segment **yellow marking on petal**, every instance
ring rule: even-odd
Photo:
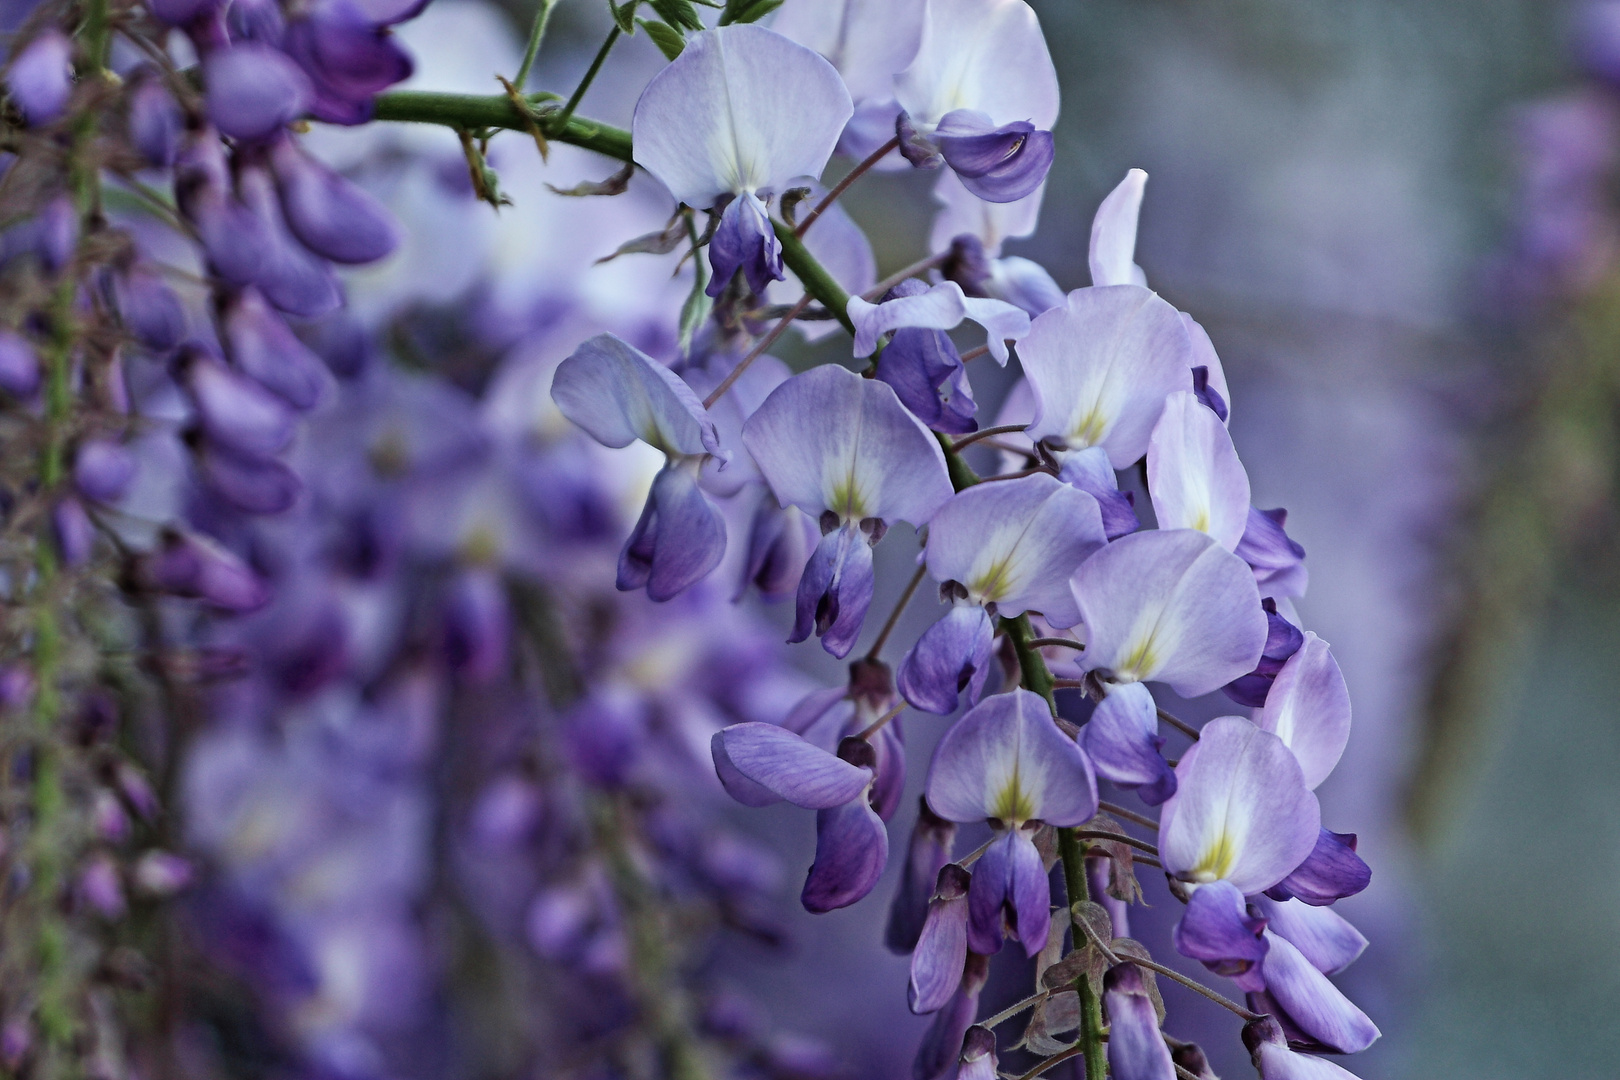
[[[1122,681],[1142,681],[1157,669],[1159,663],[1154,648],[1154,636],[1150,633],[1128,651],[1125,660],[1115,671],[1116,677]]]
[[[1016,762],[1015,760],[1013,770],[1005,785],[992,802],[991,816],[1002,821],[1015,828],[1034,817],[1034,811],[1032,795],[1022,789]]]
[[[982,602],[989,602],[998,600],[1008,592],[1011,584],[1009,575],[1011,556],[1011,551],[1007,557],[1000,559],[966,585],[971,597]]]
[[[865,501],[852,474],[845,481],[834,486],[829,508],[838,514],[844,521],[858,521],[870,516],[865,510]]]
[[[1209,514],[1207,509],[1201,509],[1197,514],[1191,524],[1191,528],[1200,531],[1208,533],[1209,529]]]
[[[1191,880],[1201,883],[1206,883],[1227,878],[1234,864],[1236,853],[1230,835],[1223,829],[1216,839],[1204,852],[1190,872]]]
[[[1103,413],[1095,403],[1071,430],[1067,438],[1070,449],[1083,449],[1097,444],[1102,440],[1111,419]]]

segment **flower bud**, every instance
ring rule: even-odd
[[[7,88],[13,102],[23,114],[28,124],[34,127],[47,125],[63,115],[71,95],[73,74],[72,63],[73,46],[71,40],[58,30],[51,28],[39,34],[17,54],[6,77]]]
[[[103,439],[94,439],[80,444],[75,455],[73,473],[75,485],[83,496],[97,502],[115,502],[123,497],[134,479],[138,466],[135,456],[121,443]]]

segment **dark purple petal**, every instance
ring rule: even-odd
[[[1229,882],[1222,880],[1200,886],[1192,893],[1185,911],[1174,932],[1174,945],[1181,954],[1200,961],[1217,974],[1238,977],[1247,972],[1266,955],[1267,945],[1262,936],[1267,924],[1265,919],[1249,915],[1243,894]]]
[[[1199,365],[1191,368],[1193,379],[1193,391],[1198,400],[1217,415],[1224,423],[1228,417],[1227,403],[1218,390],[1209,383],[1209,366]]]
[[[1242,1034],[1244,1044],[1250,1051],[1253,1064],[1262,1080],[1358,1080],[1355,1076],[1336,1064],[1323,1058],[1295,1052],[1289,1045],[1285,1017],[1266,1015],[1245,1025]],[[1267,995],[1250,995],[1252,1010],[1266,1012],[1274,1007]]]
[[[168,537],[162,550],[149,557],[144,568],[145,578],[156,590],[183,597],[196,598],[228,611],[243,612],[257,609],[270,599],[270,590],[254,572],[232,553],[200,535],[174,533]]]
[[[785,279],[780,242],[776,237],[764,204],[750,192],[736,196],[724,209],[720,224],[710,242],[709,253],[713,276],[706,290],[709,296],[717,298],[740,269],[755,296],[763,296],[770,282]]]
[[[958,351],[945,332],[921,328],[902,328],[895,331],[890,342],[878,357],[875,377],[891,386],[902,403],[925,424],[937,431],[949,434],[964,434],[978,429],[974,418],[976,406]]]
[[[917,1015],[936,1011],[946,1005],[960,984],[967,955],[970,876],[966,870],[954,864],[947,864],[937,873],[933,898],[928,902],[926,918],[912,955],[908,993],[909,1008]]]
[[[40,380],[40,369],[37,355],[31,344],[21,335],[0,326],[0,388],[18,398],[31,397],[38,388]]]
[[[989,966],[987,957],[970,952],[958,987],[948,1004],[934,1015],[934,1019],[925,1033],[913,1062],[912,1080],[941,1080],[952,1073],[957,1066],[965,1034],[972,1025],[978,1010],[979,996],[988,977]]]
[[[264,139],[305,114],[314,97],[309,78],[295,62],[279,50],[256,42],[243,42],[208,54],[202,65],[209,119],[222,133],[235,139],[252,140]]]
[[[988,297],[992,273],[992,262],[980,237],[971,233],[964,233],[953,238],[940,271],[945,280],[954,281],[962,288],[965,295],[972,297]]]
[[[756,587],[763,598],[773,600],[793,594],[815,543],[813,523],[797,508],[781,506],[768,491],[763,492],[750,528],[748,553],[743,579],[734,599],[739,599],[750,585]]]
[[[487,682],[504,672],[508,666],[509,646],[512,630],[512,616],[505,587],[498,573],[488,568],[474,568],[460,571],[450,583],[442,614],[444,625],[443,650],[449,667],[470,682]]]
[[[58,555],[64,565],[70,567],[78,567],[87,563],[92,552],[95,534],[93,525],[83,505],[76,497],[68,496],[58,501],[53,509],[51,518]]]
[[[40,209],[32,222],[32,247],[49,272],[59,272],[67,266],[73,257],[78,242],[80,217],[74,200],[64,193],[52,199]]]
[[[214,11],[219,5],[219,0],[150,0],[145,6],[156,18],[175,27],[194,21],[206,13]]]
[[[294,505],[303,489],[302,481],[292,469],[274,458],[244,456],[222,446],[208,443],[201,448],[198,455],[201,472],[211,488],[226,502],[244,513],[263,515],[280,513]]]
[[[816,855],[801,894],[801,904],[810,912],[819,914],[848,906],[865,897],[875,886],[886,864],[888,851],[887,831],[863,791],[847,803],[818,811]]]
[[[808,809],[827,810],[860,800],[872,779],[872,773],[810,743],[794,733],[771,724],[751,722],[730,726],[715,734],[710,745],[719,778],[733,796],[746,805],[765,805],[764,793]],[[739,777],[748,784],[737,784]]]
[[[85,497],[98,502],[115,502],[122,497],[135,477],[138,466],[135,456],[121,444],[110,440],[93,439],[79,445],[74,460],[74,481],[77,488]]]
[[[1339,899],[1359,893],[1369,885],[1371,874],[1370,867],[1356,854],[1356,834],[1338,834],[1321,827],[1315,847],[1303,863],[1274,886],[1266,890],[1266,894],[1277,900],[1297,898],[1310,906],[1327,906]]]
[[[898,889],[891,905],[885,936],[885,945],[896,954],[907,954],[915,948],[929,912],[930,898],[935,891],[941,869],[950,861],[956,825],[937,816],[928,807],[925,799],[918,799],[918,816],[910,839]]]
[[[1357,1053],[1369,1046],[1381,1035],[1377,1026],[1290,943],[1280,936],[1267,932],[1265,936],[1269,947],[1261,966],[1266,991],[1298,1030],[1324,1048],[1341,1053]]]
[[[383,24],[352,3],[338,0],[315,5],[302,17],[289,22],[284,40],[284,48],[307,71],[316,92],[311,114],[332,123],[355,124],[370,119],[374,94],[411,76],[414,67],[409,56],[388,33]]]
[[[72,62],[73,48],[71,39],[52,27],[40,33],[15,56],[6,77],[7,90],[30,126],[43,126],[56,120],[65,110],[72,90],[73,72]]]
[[[1268,625],[1268,633],[1261,657],[1254,670],[1222,688],[1227,696],[1241,705],[1257,708],[1264,706],[1275,678],[1289,658],[1293,656],[1305,642],[1303,632],[1278,613],[1275,600],[1267,596],[1262,602]]]
[[[883,821],[889,821],[897,809],[904,793],[906,774],[906,758],[901,723],[897,716],[869,740],[876,756],[874,783],[870,798],[874,810]],[[857,713],[857,720],[866,720],[866,714]]]
[[[272,151],[271,160],[287,226],[295,237],[317,255],[343,264],[360,264],[376,261],[391,253],[400,241],[400,228],[392,216],[374,197],[307,155],[290,139],[280,141]]]
[[[895,130],[899,140],[899,152],[915,168],[932,170],[940,168],[944,163],[944,159],[935,143],[917,132],[908,114],[902,110],[895,116]]]
[[[1024,945],[1027,956],[1034,957],[1046,945],[1051,923],[1051,892],[1050,881],[1039,851],[1035,846],[1028,830],[1021,829],[1010,832],[1008,897],[1011,909],[1010,935]]]
[[[113,276],[114,293],[120,316],[125,326],[141,345],[156,353],[166,353],[182,340],[186,332],[186,314],[178,298],[155,270],[145,265],[137,264],[125,272]]]
[[[295,429],[295,417],[284,402],[253,380],[227,367],[198,348],[191,348],[180,363],[180,378],[198,413],[203,429],[210,439],[241,454],[252,456],[271,456],[283,450],[291,440]]]
[[[789,643],[807,640],[813,630],[819,636],[826,651],[839,658],[848,655],[858,637],[873,596],[874,584],[873,558],[870,546],[856,524],[852,522],[823,536],[815,551],[806,565],[797,590],[795,623]]]
[[[996,203],[1012,202],[1031,194],[1044,180],[1054,158],[1054,144],[1051,132],[1038,130],[1027,120],[993,127],[985,116],[966,110],[957,110],[946,115],[935,130],[934,138],[946,163],[955,171],[969,191],[985,201]]]
[[[897,686],[907,702],[920,710],[947,716],[956,710],[961,691],[967,690],[969,707],[977,703],[991,667],[994,635],[988,614],[979,605],[963,604],[955,607],[925,631],[904,657],[897,671]]]
[[[1282,509],[1263,511],[1251,507],[1245,530],[1234,552],[1252,568],[1262,596],[1299,596],[1304,594],[1308,580],[1308,571],[1304,565],[1305,551],[1302,546],[1290,539],[1284,530],[1286,511]]]
[[[1066,454],[1059,476],[1060,479],[1097,499],[1106,537],[1111,542],[1140,528],[1140,521],[1134,512],[1132,494],[1119,491],[1114,470],[1105,452],[1098,446]]]
[[[323,362],[295,336],[280,315],[269,306],[258,291],[252,288],[241,291],[227,307],[223,319],[224,336],[234,365],[297,410],[308,410],[318,403],[331,378]]]
[[[174,163],[184,126],[184,116],[174,99],[155,74],[140,79],[131,91],[129,100],[128,129],[131,143],[152,166],[162,168]]]
[[[340,306],[342,296],[330,265],[294,240],[288,231],[276,198],[273,180],[264,169],[253,167],[240,170],[237,182],[243,205],[249,209],[256,220],[262,248],[259,263],[248,283],[257,284],[269,301],[285,313],[312,318],[326,313]]]
[[[669,600],[707,576],[718,565],[724,555],[726,539],[724,520],[700,489],[691,470],[668,465],[655,478],[642,514],[619,556],[617,587],[626,591],[645,587],[650,599],[661,602]]]
[[[638,759],[638,749],[646,742],[647,728],[645,701],[634,695],[609,692],[590,694],[569,712],[564,729],[564,738],[570,763],[588,782],[604,787],[616,787],[624,783]]]
[[[1109,1029],[1107,1052],[1109,1075],[1114,1080],[1174,1080],[1176,1073],[1169,1049],[1160,1031],[1158,1017],[1140,970],[1134,963],[1126,962],[1110,968],[1104,976],[1103,1010]]]
[[[1150,692],[1142,683],[1113,685],[1081,731],[1080,742],[1090,757],[1099,775],[1124,788],[1137,790],[1140,798],[1149,805],[1161,804],[1176,792],[1176,776],[1160,752],[1166,740],[1158,734],[1157,709]]]

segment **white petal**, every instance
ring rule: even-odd
[[[856,104],[871,100],[887,101],[893,99],[893,76],[911,64],[920,45],[926,0],[788,0],[777,12],[770,28],[820,53],[838,70]]]
[[[1056,73],[1035,13],[1023,0],[930,0],[920,47],[912,64],[896,80],[896,97],[918,126],[928,129],[953,109],[970,108],[987,114],[996,125],[1028,119],[1039,129],[1051,129],[1058,112],[1059,93]]]
[[[934,199],[941,207],[935,219],[930,236],[930,251],[944,252],[957,236],[965,234],[977,236],[991,257],[998,256],[1005,240],[1027,237],[1036,230],[1045,187],[1044,183],[1031,194],[1010,203],[989,203],[970,193],[951,169],[943,169],[934,190]]]
[[[1146,286],[1146,276],[1134,261],[1140,208],[1148,175],[1142,169],[1130,169],[1126,176],[1100,204],[1092,225],[1089,258],[1093,286],[1132,284]]]
[[[1344,678],[1326,643],[1308,630],[1301,648],[1284,664],[1254,721],[1262,728],[1276,733],[1292,750],[1301,763],[1308,787],[1316,788],[1334,769],[1347,744],[1351,722],[1351,705]]]
[[[1227,550],[1234,550],[1247,525],[1251,486],[1225,426],[1191,391],[1178,391],[1167,396],[1160,419],[1154,429],[1147,453],[1148,481],[1155,513],[1160,529],[1190,528],[1209,534]]]
[[[1116,469],[1128,468],[1143,455],[1167,394],[1189,387],[1190,338],[1178,312],[1154,293],[1136,285],[1083,288],[1070,293],[1065,304],[1039,315],[1020,345],[1020,360],[1042,406],[1029,434],[1036,439],[1051,437],[1071,449],[1102,445]]]
[[[773,31],[750,23],[701,32],[689,39],[683,53],[651,79],[637,104],[631,127],[636,161],[666,185],[677,200],[698,207],[708,207],[722,194],[778,190],[798,176],[819,176],[853,110],[848,92],[834,67],[813,51]]]

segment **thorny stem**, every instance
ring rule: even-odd
[[[521,92],[539,53],[551,12],[558,0],[539,0],[522,62],[513,80],[513,85]]]
[[[866,659],[870,661],[877,660],[885,644],[920,584],[926,571],[926,565],[919,565],[867,654]]]
[[[1031,640],[1030,645],[1035,648],[1054,647],[1063,647],[1078,651],[1084,651],[1086,645],[1071,639],[1052,637],[1039,637]]]
[[[610,31],[579,84],[558,114],[555,123],[566,124],[571,118],[577,106],[601,69],[609,53],[623,31],[616,23]]]
[[[1022,432],[1026,430],[1028,424],[1009,424],[979,430],[963,436],[952,444],[952,449],[958,452],[978,441],[990,437],[1005,434]]]
[[[795,228],[795,235],[802,238],[813,223],[858,179],[899,146],[898,134],[860,162],[831,189],[828,193]]]
[[[703,401],[704,409],[712,408],[736,382],[747,368],[761,355],[772,346],[796,317],[810,304],[813,297],[808,291],[755,345],[753,349],[732,369],[720,383]]]

